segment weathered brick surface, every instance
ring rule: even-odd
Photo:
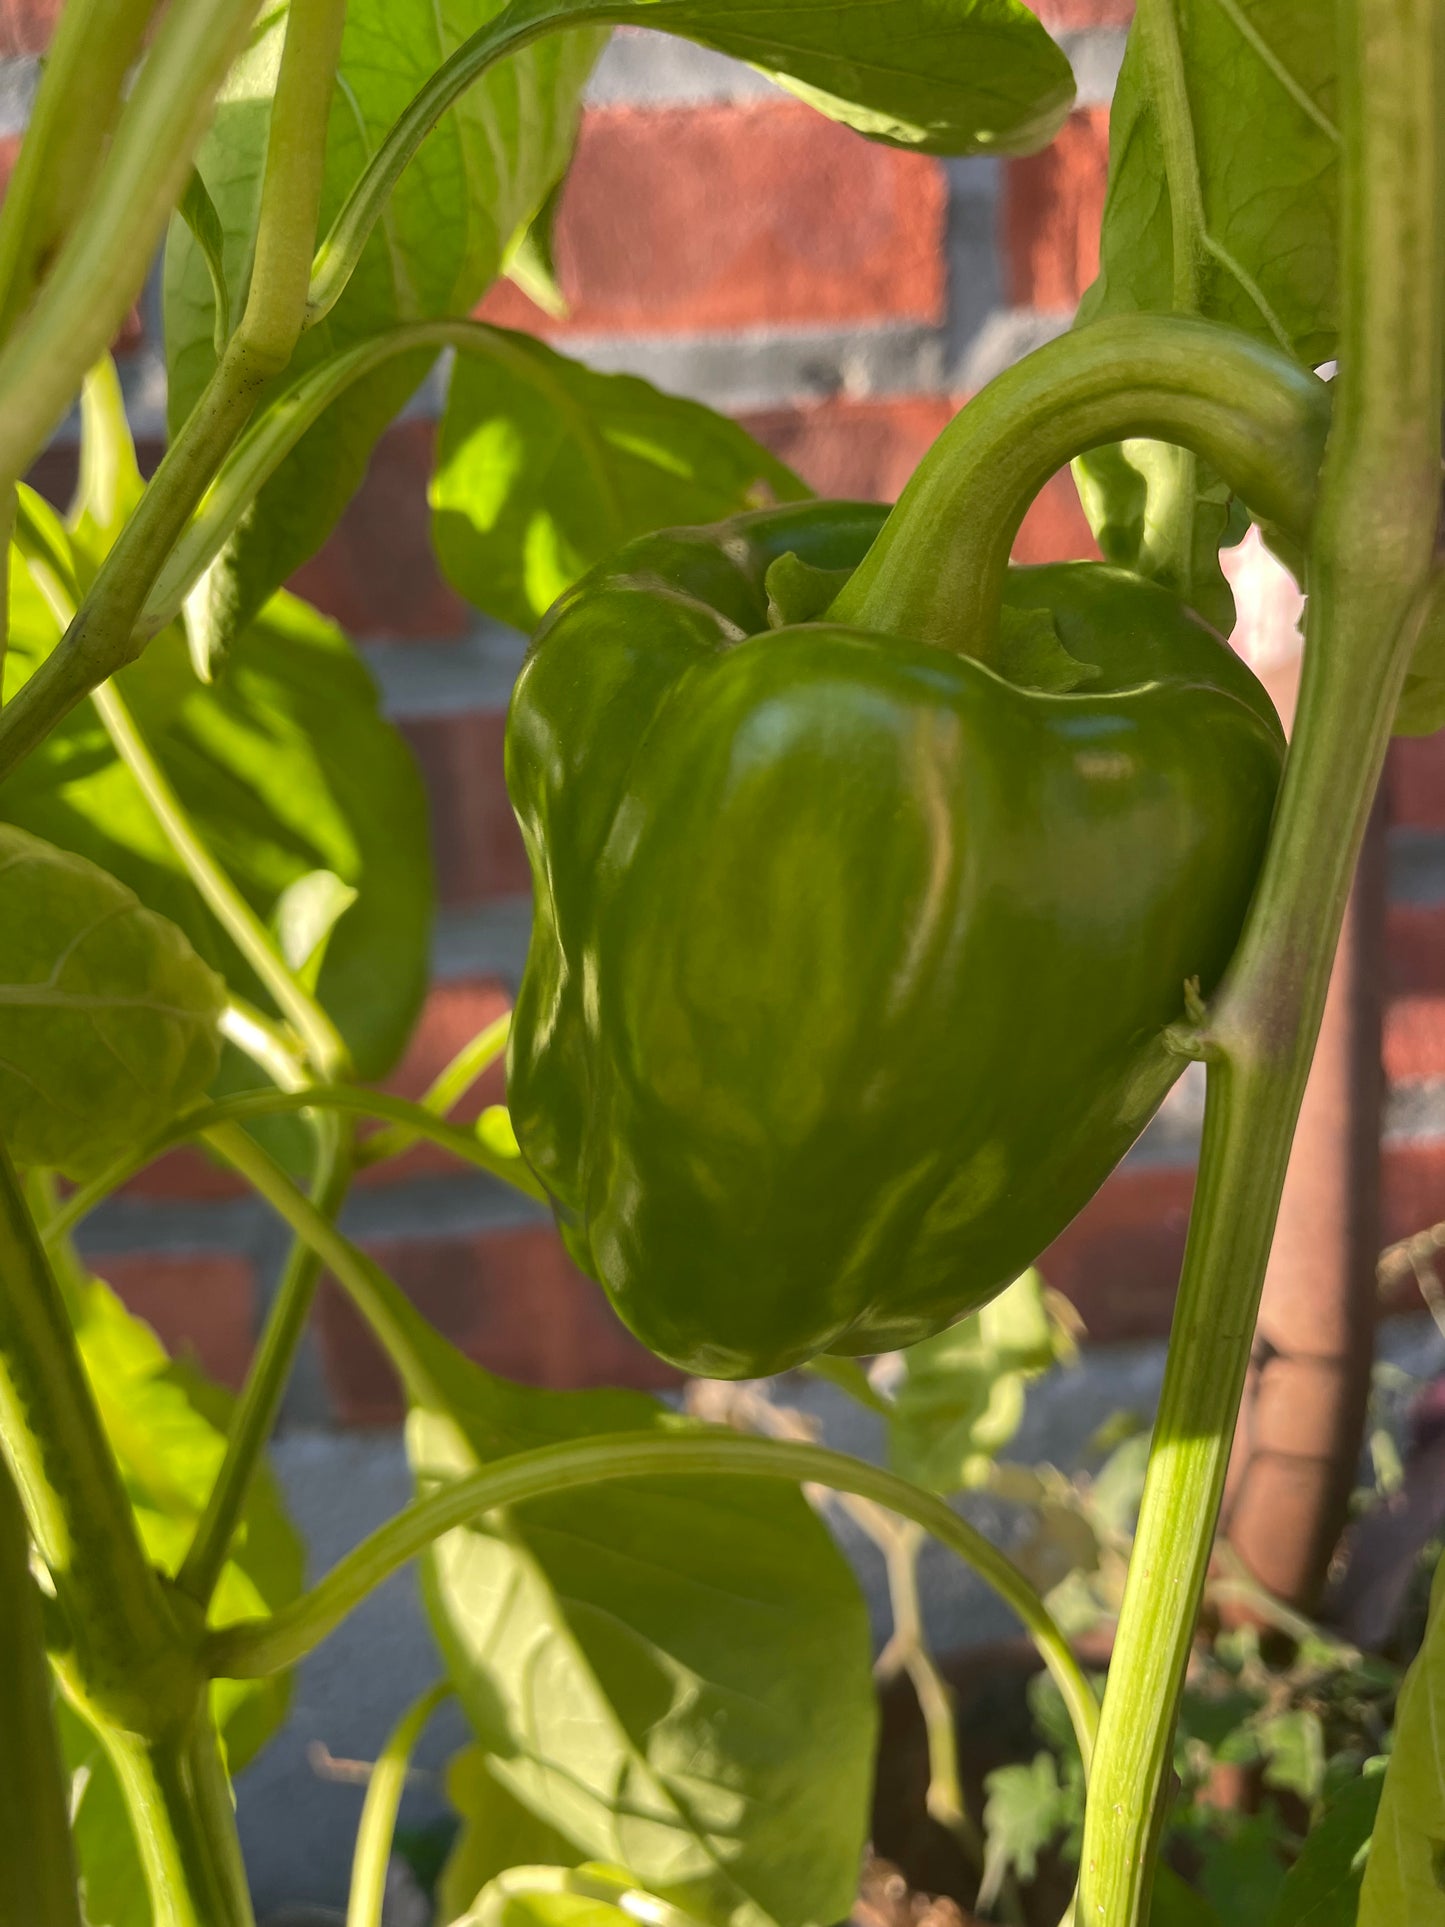
[[[1387,1077],[1398,1082],[1427,1077],[1445,1077],[1445,905],[1393,905],[1388,926],[1389,978],[1385,1023],[1384,1056]]]
[[[1167,1332],[1194,1186],[1193,1169],[1167,1167],[1121,1168],[1038,1261],[1047,1281],[1072,1301],[1082,1316],[1090,1342],[1100,1343],[1158,1337]]]
[[[297,572],[292,586],[357,637],[444,638],[464,634],[473,621],[469,608],[442,578],[431,547],[427,484],[433,466],[435,431],[431,422],[410,419],[394,422],[377,444],[364,483],[323,549]]]
[[[820,495],[869,501],[893,501],[929,447],[956,412],[957,403],[945,394],[864,398],[835,398],[782,408],[748,412],[741,418],[752,434],[789,465]]]
[[[257,1289],[251,1264],[238,1255],[209,1252],[111,1255],[91,1259],[93,1269],[110,1283],[131,1311],[151,1325],[173,1356],[192,1358],[212,1379],[238,1390],[251,1359],[257,1316]]]
[[[408,719],[401,726],[418,759],[431,796],[433,837],[440,899],[446,905],[468,904],[529,891],[530,877],[522,844],[506,793],[502,757],[505,716],[500,709]]]
[[[1039,154],[1007,162],[1004,218],[1009,296],[1018,306],[1070,312],[1098,272],[1098,237],[1107,177],[1108,149],[1108,111],[1104,108],[1082,108],[1073,114],[1054,143]]]
[[[63,0],[0,0],[0,58],[37,54],[43,52],[48,45],[63,6]]]
[[[419,1099],[449,1062],[474,1038],[508,1009],[511,999],[505,988],[493,980],[478,979],[439,983],[432,988],[408,1050],[385,1088],[413,1100]],[[365,1168],[359,1181],[367,1187],[400,1183],[427,1174],[459,1170],[458,1160],[442,1147],[423,1142],[397,1158]],[[486,1107],[504,1100],[505,1068],[499,1059],[448,1114],[452,1122],[471,1123]]]
[[[475,1362],[520,1382],[562,1388],[607,1384],[655,1387],[678,1383],[677,1374],[651,1357],[617,1322],[602,1292],[574,1269],[551,1230],[541,1226],[495,1231],[470,1238],[377,1242],[368,1248],[433,1324]],[[393,1424],[403,1413],[394,1372],[349,1303],[329,1280],[318,1303],[318,1339],[330,1390],[342,1422],[354,1425]]]
[[[1416,828],[1445,829],[1445,730],[1433,736],[1396,739],[1391,748],[1387,779],[1387,791],[1391,822]]]
[[[572,312],[561,323],[546,317],[506,283],[493,292],[480,311],[490,319],[550,335],[615,334],[653,335],[770,326],[943,320],[946,285],[942,251],[947,203],[945,177],[934,160],[867,143],[790,100],[763,100],[696,107],[593,109],[586,117],[556,228],[556,266]]]
[[[1037,0],[1032,8],[1046,28],[1055,33],[1075,31],[1091,28],[1127,26],[1134,14],[1134,0]]]

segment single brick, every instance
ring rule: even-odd
[[[511,1006],[508,990],[493,980],[439,982],[432,987],[404,1058],[385,1088],[406,1097],[418,1100],[460,1050]],[[395,1183],[427,1174],[459,1170],[458,1160],[442,1147],[423,1142],[396,1158],[365,1169],[360,1182],[370,1186]],[[448,1115],[453,1122],[471,1123],[487,1106],[504,1101],[504,1061],[499,1058]]]
[[[1078,497],[1071,472],[1064,470],[1053,476],[1030,506],[1014,544],[1013,560],[1024,565],[1081,559],[1098,559],[1099,552]]]
[[[419,761],[431,798],[433,840],[440,898],[447,905],[474,903],[498,896],[524,894],[530,890],[530,873],[505,788],[503,768],[504,711],[479,710],[432,717],[406,718],[400,725]]]
[[[93,1269],[110,1283],[129,1309],[152,1326],[172,1357],[192,1359],[209,1377],[234,1390],[240,1388],[251,1360],[257,1313],[257,1289],[251,1264],[238,1255],[206,1251],[180,1254],[124,1254],[93,1259]]]
[[[958,403],[945,396],[908,395],[866,399],[836,398],[743,414],[741,423],[765,446],[791,466],[820,495],[844,499],[894,501],[918,463],[956,411]]]
[[[1382,1168],[1382,1230],[1386,1244],[1406,1239],[1445,1220],[1445,1137],[1397,1141],[1385,1145]]]
[[[435,425],[416,419],[395,421],[378,440],[364,482],[323,548],[296,572],[292,586],[356,637],[450,637],[465,634],[473,620],[467,604],[442,578],[431,547],[427,486],[434,462]]]
[[[427,1241],[378,1241],[367,1248],[443,1335],[485,1368],[527,1384],[557,1389],[604,1385],[658,1388],[679,1383],[679,1375],[653,1357],[619,1324],[600,1289],[575,1271],[551,1227],[533,1226]],[[404,1409],[394,1371],[341,1291],[329,1279],[318,1302],[317,1334],[328,1382],[340,1420],[351,1425],[394,1424]]]
[[[1038,1261],[1046,1282],[1064,1294],[1079,1311],[1091,1343],[1106,1343],[1167,1336],[1195,1181],[1192,1167],[1121,1167]]]
[[[1095,27],[1116,27],[1129,25],[1134,13],[1134,0],[1033,0],[1032,9],[1051,34]]]
[[[167,1153],[143,1170],[124,1187],[124,1194],[159,1201],[207,1202],[228,1200],[247,1194],[248,1187],[232,1170],[214,1161],[198,1148],[185,1147]]]
[[[946,309],[946,180],[937,161],[866,142],[797,102],[768,100],[661,108],[596,107],[586,115],[557,223],[555,260],[571,313],[560,322],[545,316],[506,282],[498,285],[479,311],[488,319],[548,335],[658,334],[877,321],[940,323]]]
[[[0,0],[0,58],[40,54],[47,49],[65,0]]]
[[[1432,992],[1400,992],[1388,1000],[1384,1016],[1383,1059],[1387,1080],[1397,1085],[1424,1078],[1445,1077],[1445,989]]]
[[[1004,210],[1007,286],[1014,305],[1042,310],[1071,311],[1098,271],[1098,242],[1108,168],[1108,109],[1093,106],[1074,112],[1053,144],[1038,154],[1006,162]]]
[[[1391,745],[1387,778],[1390,821],[1396,825],[1434,829],[1445,828],[1445,730],[1427,737],[1397,738]]]

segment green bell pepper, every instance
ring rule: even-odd
[[[1189,979],[1207,995],[1230,959],[1262,854],[1282,764],[1283,734],[1263,688],[1223,642],[1165,590],[1100,564],[1010,570],[1004,631],[1044,641],[1048,688],[1030,687],[940,647],[794,616],[825,607],[872,542],[886,512],[867,505],[811,503],[636,540],[565,595],[541,627],[516,687],[507,730],[507,779],[535,879],[535,925],[509,1043],[509,1108],[523,1154],[550,1194],[567,1247],[648,1347],[691,1373],[728,1377],[772,1374],[823,1352],[864,1353],[910,1345],[985,1303],[1040,1253],[1089,1199],[1150,1119],[1182,1066],[1161,1035],[1183,1012]]]

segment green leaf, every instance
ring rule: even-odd
[[[74,1281],[68,1296],[83,1359],[150,1557],[169,1575],[178,1570],[223,1457],[234,1400],[185,1362],[170,1360],[149,1326],[130,1314],[102,1280]],[[113,1769],[93,1733],[73,1708],[61,1704],[61,1731],[71,1772],[80,1775],[75,1833],[88,1927],[151,1927],[138,1853]],[[208,1623],[217,1627],[276,1610],[300,1595],[305,1554],[268,1469],[263,1464],[255,1475],[235,1541],[212,1602]],[[281,1726],[290,1697],[289,1679],[282,1676],[264,1681],[216,1681],[211,1700],[233,1774],[246,1764]]]
[[[198,169],[194,167],[178,205],[177,213],[188,229],[202,257],[210,277],[214,312],[213,345],[218,360],[231,334],[230,293],[225,270],[225,236],[215,204]]]
[[[594,30],[550,36],[488,73],[428,137],[395,192],[340,302],[303,336],[286,378],[397,322],[470,312],[501,268],[504,257],[564,170],[574,140],[581,90],[607,36]],[[293,570],[320,546],[359,484],[379,433],[427,373],[433,355],[426,351],[391,361],[349,389],[307,435],[270,482],[189,606],[202,660],[215,662]],[[416,91],[457,45],[500,9],[496,0],[348,0],[337,87],[328,124],[322,226],[324,231],[364,164]],[[262,14],[247,53],[235,66],[196,164],[221,224],[225,276],[233,314],[243,302],[286,8],[278,5]],[[172,222],[165,268],[166,339],[171,429],[184,421],[216,363],[217,309],[205,250],[180,217]]]
[[[1030,1271],[979,1312],[899,1354],[903,1374],[896,1387],[889,1431],[889,1460],[895,1471],[943,1495],[979,1483],[988,1473],[995,1455],[1011,1440],[1023,1416],[1025,1383],[1055,1363],[1056,1342],[1038,1274]]]
[[[1059,695],[1097,678],[1100,669],[1073,656],[1062,643],[1051,613],[1047,609],[1005,607],[1001,611],[997,673],[1018,687]]]
[[[1364,1868],[1384,1784],[1382,1771],[1368,1771],[1342,1791],[1311,1830],[1296,1861],[1289,1873],[1267,1927],[1356,1927]]]
[[[516,1866],[498,1876],[478,1896],[458,1927],[627,1927],[638,1919],[652,1923],[652,1927],[692,1927],[687,1916],[639,1890],[641,1885],[622,1869],[595,1863],[558,1873],[547,1864]]]
[[[481,1747],[471,1745],[453,1757],[446,1768],[446,1795],[463,1822],[436,1889],[437,1918],[443,1923],[453,1921],[471,1908],[483,1889],[498,1875],[516,1865],[574,1866],[580,1857],[570,1843],[520,1803],[494,1778]]]
[[[1310,1707],[1292,1707],[1263,1721],[1258,1728],[1259,1739],[1268,1764],[1264,1776],[1266,1785],[1293,1793],[1307,1804],[1314,1804],[1323,1790],[1326,1761],[1326,1744],[1323,1723],[1318,1712]]]
[[[1039,1752],[1030,1764],[1016,1764],[993,1770],[986,1777],[987,1796],[983,1813],[988,1864],[1009,1867],[1027,1884],[1037,1875],[1039,1857],[1071,1819],[1071,1804],[1067,1789],[1061,1786],[1053,1754]]]
[[[1399,1927],[1400,1923],[1445,1921],[1445,1563],[1443,1559],[1435,1575],[1424,1642],[1406,1677],[1397,1702],[1394,1745],[1386,1773],[1361,1891],[1358,1927]]]
[[[1031,152],[1051,141],[1067,114],[1075,92],[1068,62],[1029,10],[1015,0],[912,0],[905,11],[893,0],[856,0],[842,8],[833,0],[637,0],[637,24],[681,35],[757,66],[818,110],[878,141],[940,154]]]
[[[1149,1918],[1149,1927],[1220,1927],[1220,1917],[1205,1899],[1193,1891],[1169,1866],[1161,1865],[1156,1869]]]
[[[328,872],[358,897],[330,935],[319,971],[318,996],[337,1022],[362,1077],[382,1076],[403,1049],[426,988],[433,892],[426,800],[406,743],[379,713],[373,680],[342,633],[297,599],[283,593],[248,632],[226,678],[210,687],[195,684],[179,634],[168,630],[119,681],[136,719],[201,837],[259,915],[269,921],[288,891],[314,872]],[[206,909],[88,705],[67,718],[0,791],[0,814],[115,873],[151,908],[174,920],[237,994],[264,1002],[262,986]],[[9,695],[58,639],[58,625],[36,591],[30,569],[17,561],[11,572],[11,648],[5,662]]]
[[[1177,131],[1181,149],[1198,165],[1199,207],[1171,206],[1158,111],[1139,31],[1132,31],[1111,112],[1109,187],[1102,230],[1100,275],[1079,306],[1079,324],[1103,316],[1191,305],[1174,281],[1175,224],[1188,225],[1198,277],[1197,310],[1281,347],[1312,368],[1334,356],[1337,306],[1338,136],[1335,124],[1335,43],[1313,0],[1176,0],[1170,9],[1179,37],[1188,125]],[[1184,452],[1133,443],[1088,454],[1074,465],[1082,500],[1107,558],[1170,583],[1211,623],[1227,632],[1233,621],[1232,602],[1216,557],[1234,529],[1225,485]]]
[[[524,336],[490,329],[487,352],[458,358],[440,436],[431,493],[436,551],[452,584],[480,609],[529,630],[567,587],[630,538],[663,526],[707,523],[743,510],[806,497],[805,485],[734,423],[699,404],[664,394],[636,376],[598,374]]]
[[[1222,635],[1228,636],[1236,623],[1233,593],[1219,563],[1219,550],[1242,538],[1247,523],[1225,484],[1188,451],[1144,438],[1098,448],[1076,459],[1073,472],[1080,500],[1105,560],[1168,585]]]
[[[523,229],[511,248],[504,265],[507,277],[543,312],[555,318],[564,318],[568,312],[568,304],[559,282],[555,258],[555,229],[565,182],[559,179],[530,223]]]
[[[152,1133],[203,1095],[218,1063],[223,986],[175,926],[145,908],[132,892],[94,864],[10,825],[0,824],[0,1128],[17,1162],[58,1168],[73,1176],[93,1170]]]
[[[867,1824],[876,1718],[866,1611],[851,1572],[827,1530],[795,1487],[719,1477],[619,1481],[530,1505],[443,1538],[422,1563],[423,1595],[445,1659],[497,1782],[572,1844],[577,1854],[627,1866],[640,1884],[705,1923],[791,1927],[843,1919],[851,1905]],[[395,1309],[434,1389],[430,1405],[414,1404],[407,1426],[408,1450],[423,1491],[510,1452],[553,1441],[639,1428],[688,1429],[693,1424],[642,1394],[535,1392],[489,1376],[462,1358],[401,1302]]]
[[[332,931],[346,911],[356,902],[359,893],[329,870],[322,869],[306,873],[287,886],[278,899],[272,921],[279,949],[289,968],[296,973],[307,989],[314,992]]]

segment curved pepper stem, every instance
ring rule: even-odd
[[[1192,449],[1216,468],[1252,511],[1302,545],[1307,543],[1331,410],[1327,386],[1283,354],[1231,328],[1190,317],[1141,315],[1102,321],[1049,343],[991,382],[945,429],[908,484],[873,548],[832,606],[829,619],[876,631],[909,636],[988,662],[994,648],[1009,552],[1029,504],[1053,474],[1087,449],[1138,435]]]

